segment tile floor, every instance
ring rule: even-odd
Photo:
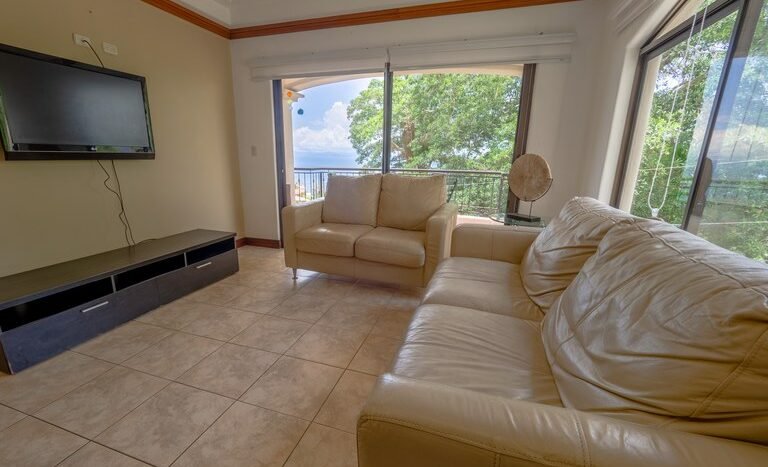
[[[220,282],[152,312],[17,375],[0,375],[0,465],[5,466],[247,466],[356,466],[355,428],[357,416],[378,375],[387,369],[423,291],[366,283],[302,271],[296,283],[283,263],[282,250],[246,247],[239,249],[241,272]]]

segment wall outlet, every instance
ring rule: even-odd
[[[87,47],[88,47],[88,43],[90,43],[90,38],[86,36],[75,33],[73,35],[73,40],[75,44],[80,46]]]
[[[103,51],[108,54],[114,55],[118,55],[118,47],[115,45],[110,43],[104,42],[102,44]]]

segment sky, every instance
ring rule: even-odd
[[[372,78],[362,78],[353,80],[319,86],[301,92],[305,97],[292,105],[294,153],[294,167],[306,168],[317,167],[350,168],[356,167],[356,154],[349,140],[349,123],[346,116],[347,108],[351,100],[367,87]],[[303,110],[303,115],[299,114],[299,109]]]

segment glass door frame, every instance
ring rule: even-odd
[[[765,0],[719,0],[708,6],[709,13],[705,19],[697,14],[687,19],[663,36],[655,37],[683,6],[687,0],[681,0],[665,19],[651,38],[640,50],[640,58],[636,69],[632,93],[618,161],[611,200],[611,205],[618,208],[622,201],[621,196],[627,176],[633,141],[636,136],[636,124],[642,101],[649,61],[675,46],[685,41],[692,29],[701,28],[703,19],[705,29],[716,22],[737,11],[736,23],[731,35],[723,67],[716,90],[712,109],[703,138],[694,173],[693,183],[689,194],[682,222],[682,228],[688,231],[691,227],[691,219],[697,211],[701,212],[705,204],[704,167],[712,139],[718,124],[727,123],[727,118],[720,116],[720,110],[726,94],[733,94],[737,89],[726,89],[735,58],[747,56]]]

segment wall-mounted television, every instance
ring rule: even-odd
[[[138,76],[0,44],[0,133],[6,160],[154,159],[154,149],[145,78]]]

